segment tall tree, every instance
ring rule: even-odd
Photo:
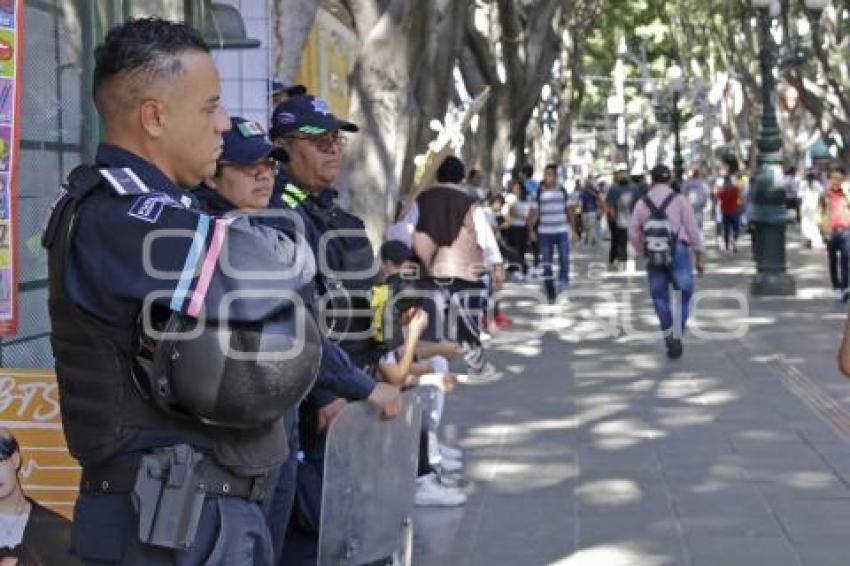
[[[272,5],[272,21],[271,30],[274,38],[273,67],[276,75],[283,81],[287,83],[293,83],[300,67],[302,54],[315,20],[320,4],[320,0],[276,0]]]
[[[363,126],[363,132],[354,138],[348,154],[349,166],[346,176],[352,208],[364,216],[372,227],[382,227],[393,212],[400,194],[410,186],[413,178],[413,155],[422,151],[427,135],[426,125],[434,118],[442,118],[454,93],[452,76],[466,13],[465,3],[447,0],[343,0],[362,45],[351,76],[351,119]]]

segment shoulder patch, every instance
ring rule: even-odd
[[[129,168],[104,168],[99,170],[102,176],[109,184],[117,194],[123,196],[149,194],[151,191],[143,181]]]
[[[128,216],[150,223],[156,223],[158,220],[165,206],[170,206],[183,208],[182,203],[179,203],[167,194],[161,193],[154,193],[138,197],[128,211]]]

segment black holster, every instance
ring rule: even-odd
[[[235,476],[223,469],[207,456],[185,444],[160,449],[141,457],[131,497],[139,518],[139,538],[141,542],[152,545],[178,549],[190,547],[194,541],[204,502],[207,496],[235,497],[257,502],[261,501],[265,494],[266,477],[244,478]]]

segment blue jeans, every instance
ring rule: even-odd
[[[550,299],[554,297],[553,267],[554,253],[557,247],[559,262],[559,274],[558,278],[561,283],[565,285],[569,284],[569,236],[566,232],[557,234],[538,234],[539,246],[544,268],[544,277],[546,285],[547,293]]]
[[[735,245],[739,236],[741,221],[741,213],[735,213],[731,214],[722,214],[723,224],[723,232],[726,250],[730,250],[731,245]]]
[[[694,291],[694,278],[690,251],[690,247],[680,242],[676,249],[671,267],[665,268],[647,267],[649,288],[654,307],[659,320],[661,329],[666,335],[672,334],[680,338],[684,333],[689,313],[690,302]],[[671,302],[671,286],[676,293],[681,292],[681,317],[680,326],[674,329],[674,320]]]

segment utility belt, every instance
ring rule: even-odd
[[[89,466],[83,469],[80,489],[82,493],[96,495],[129,493],[139,518],[139,540],[144,543],[170,548],[187,548],[193,543],[206,497],[232,497],[260,503],[266,494],[268,481],[266,476],[247,478],[237,476],[224,469],[210,457],[185,444],[155,450],[148,454],[120,457],[102,466]]]

